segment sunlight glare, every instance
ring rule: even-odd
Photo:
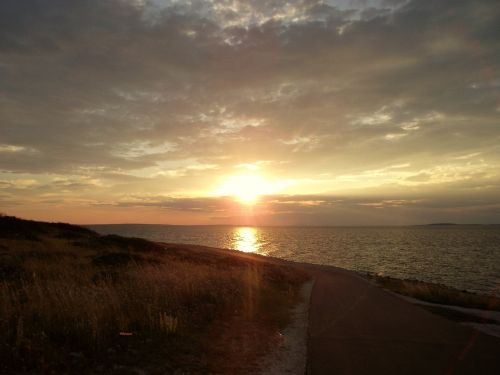
[[[233,247],[238,250],[245,252],[258,252],[260,245],[257,239],[257,229],[250,227],[241,227],[236,229],[234,236],[234,243]]]
[[[217,191],[217,195],[226,196],[230,196],[235,198],[242,203],[249,205],[253,205],[258,201],[259,197],[266,194],[270,194],[276,191],[274,185],[260,176],[253,174],[241,174],[228,177],[223,183]]]

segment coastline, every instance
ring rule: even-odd
[[[363,374],[371,367],[373,373],[401,373],[404,365],[416,360],[415,354],[428,355],[432,360],[426,363],[414,362],[414,373],[432,372],[436,368],[444,369],[474,336],[474,343],[465,358],[454,364],[459,373],[498,373],[500,364],[496,361],[500,339],[456,323],[457,317],[426,310],[419,301],[405,299],[363,275],[337,267],[296,262],[233,250],[194,245],[153,242],[142,239],[100,235],[82,228],[65,224],[49,224],[2,218],[0,256],[2,260],[0,274],[4,280],[4,295],[15,295],[18,289],[29,296],[31,282],[38,288],[46,289],[47,297],[53,298],[54,287],[66,289],[72,282],[73,293],[94,293],[105,287],[107,295],[121,289],[130,290],[122,299],[115,312],[121,314],[130,309],[131,295],[142,298],[163,283],[174,283],[176,290],[159,289],[154,298],[162,299],[163,293],[182,302],[173,310],[166,304],[159,321],[142,322],[144,304],[134,305],[134,320],[114,337],[98,339],[108,355],[104,358],[92,351],[79,335],[88,333],[75,330],[69,350],[53,342],[49,353],[43,346],[51,336],[42,340],[33,334],[41,328],[30,323],[30,314],[41,307],[13,303],[3,309],[4,321],[18,322],[7,326],[0,353],[7,373],[13,369],[42,373],[33,358],[40,358],[50,366],[72,372],[121,373],[128,371],[163,371],[214,372],[227,374],[278,373],[302,373],[305,366],[308,374],[329,374],[333,372]],[[471,311],[460,312],[468,325],[492,324],[483,311],[470,323]],[[380,362],[380,358],[391,355],[398,341],[411,349],[400,353],[395,363]],[[70,331],[75,329],[72,322],[83,311],[69,309],[61,322]],[[65,292],[58,297],[63,307],[82,302],[68,300]],[[44,330],[50,335],[58,329],[48,319]],[[144,350],[156,350],[166,344],[166,351],[146,356]],[[160,324],[164,332],[151,331],[146,324]],[[115,319],[103,311],[102,320],[115,325]],[[442,286],[435,286],[432,292],[439,287],[448,298],[454,294]],[[56,317],[50,307],[46,306],[47,319]],[[124,276],[138,284],[119,284]],[[95,325],[96,329],[106,333],[105,325]],[[79,267],[63,269],[76,261]],[[82,310],[98,306],[81,304]],[[434,350],[435,345],[443,346],[438,352]],[[59,277],[54,271],[66,274]],[[110,301],[102,300],[103,307]]]
[[[460,225],[448,227],[421,226],[379,227],[278,227],[196,226],[145,226],[114,225],[92,227],[100,233],[146,238],[152,241],[171,242],[241,250],[301,262],[332,265],[359,272],[381,273],[387,276],[405,279],[417,279],[431,283],[441,283],[457,289],[500,297],[498,286],[498,269],[495,265],[500,263],[500,256],[494,245],[499,240],[498,231],[485,226],[466,226]]]
[[[437,357],[435,365],[451,358],[462,345],[466,345],[471,334],[475,341],[483,339],[485,344],[477,344],[478,349],[466,349],[474,352],[467,365],[474,369],[463,371],[465,365],[458,363],[454,364],[458,373],[496,373],[500,365],[494,358],[500,352],[496,349],[500,343],[500,301],[497,297],[478,294],[459,290],[442,285],[413,280],[396,279],[363,274],[333,266],[294,262],[278,258],[264,257],[265,260],[273,263],[286,264],[309,273],[315,282],[326,274],[330,277],[340,275],[348,280],[345,286],[347,290],[356,279],[365,290],[375,291],[378,296],[373,300],[378,304],[383,304],[382,298],[390,300],[391,304],[397,304],[408,310],[406,313],[398,313],[392,318],[382,317],[376,326],[387,325],[387,331],[377,332],[383,342],[395,334],[393,324],[387,321],[400,319],[402,315],[416,315],[411,324],[418,327],[419,321],[425,321],[421,327],[425,333],[425,325],[432,326],[421,340],[437,343],[447,339],[435,336],[435,332],[445,328],[449,333],[443,334],[454,338],[456,346],[443,352],[443,357]],[[307,349],[308,353],[308,374],[331,373],[328,367],[313,365],[315,363],[328,361],[329,353],[319,354],[319,359],[311,360],[315,353],[323,351],[322,344],[319,350],[313,343],[316,339],[309,333]],[[325,315],[331,309],[321,296],[310,302],[309,310],[314,307],[310,304],[316,304],[316,314],[319,318],[309,315],[309,325],[314,324],[314,320],[325,319]],[[356,306],[360,300],[355,292],[347,298],[349,305]],[[411,332],[410,337],[402,340],[414,341],[422,333],[418,330]],[[426,369],[415,363],[415,373],[421,373],[432,370],[432,366]],[[373,302],[371,306],[356,309],[362,310],[360,315],[365,316],[373,309]],[[261,255],[236,252],[239,256],[263,258]],[[398,330],[402,331],[407,330],[409,326],[408,318]],[[484,365],[479,365],[475,356],[481,357],[485,352]],[[387,366],[374,373],[387,373],[393,367]],[[233,252],[235,250],[205,248],[209,250]],[[420,300],[407,296],[414,294],[417,289]],[[476,309],[462,306],[469,306],[482,305],[484,309]],[[353,323],[359,330],[359,323],[365,320],[360,318]],[[325,334],[325,328],[321,327],[320,342],[324,340],[321,336]],[[348,314],[354,314],[352,308],[348,307]],[[462,339],[456,340],[456,334],[462,335]],[[428,348],[416,348],[424,353]],[[405,285],[395,287],[394,282]],[[353,373],[366,373],[363,369]],[[332,317],[327,317],[325,322],[330,322]],[[286,358],[281,366],[287,366]],[[447,303],[432,303],[425,300]],[[335,297],[335,293],[330,293],[329,297]],[[383,313],[390,316],[389,311]],[[396,298],[398,302],[394,301],[391,297]],[[332,352],[339,349],[331,348]],[[372,328],[366,329],[371,332]]]

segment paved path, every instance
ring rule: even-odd
[[[331,267],[313,266],[302,266],[314,274],[316,280],[311,296],[311,302],[309,314],[309,329],[307,374],[396,374],[400,375],[413,374],[491,374],[500,375],[500,339],[482,334],[472,329],[441,318],[386,292],[349,272]]]
[[[315,281],[311,296],[309,312],[309,333],[307,349],[307,375],[377,374],[390,375],[440,375],[451,374],[500,375],[500,339],[483,334],[473,329],[447,320],[380,289],[352,272],[333,267],[291,262],[275,258],[269,258],[243,253],[237,253],[239,257],[251,259],[255,261],[289,265],[310,272]],[[192,251],[215,251],[227,256],[227,250],[188,245],[174,245],[178,247],[185,247]]]

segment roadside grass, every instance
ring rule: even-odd
[[[373,281],[378,285],[393,292],[420,300],[433,303],[486,310],[500,311],[500,298],[494,296],[484,295],[456,289],[440,284],[429,283],[417,280],[405,280],[371,274],[363,275]]]
[[[0,342],[0,373],[133,373],[135,368],[154,373],[230,373],[235,369],[250,369],[262,354],[275,344],[272,338],[288,323],[291,308],[298,302],[300,285],[306,280],[306,276],[293,269],[227,251],[211,251],[205,248],[156,244],[140,239],[131,239],[115,236],[100,236],[86,229],[69,225],[32,222],[4,216],[0,218],[0,328],[2,335]],[[244,352],[244,356],[226,356],[233,351]]]

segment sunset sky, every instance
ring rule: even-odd
[[[0,5],[0,212],[25,218],[80,223],[258,224],[263,225],[398,225],[437,222],[500,223],[500,2],[496,0],[298,0],[287,1],[191,0],[1,0]]]

